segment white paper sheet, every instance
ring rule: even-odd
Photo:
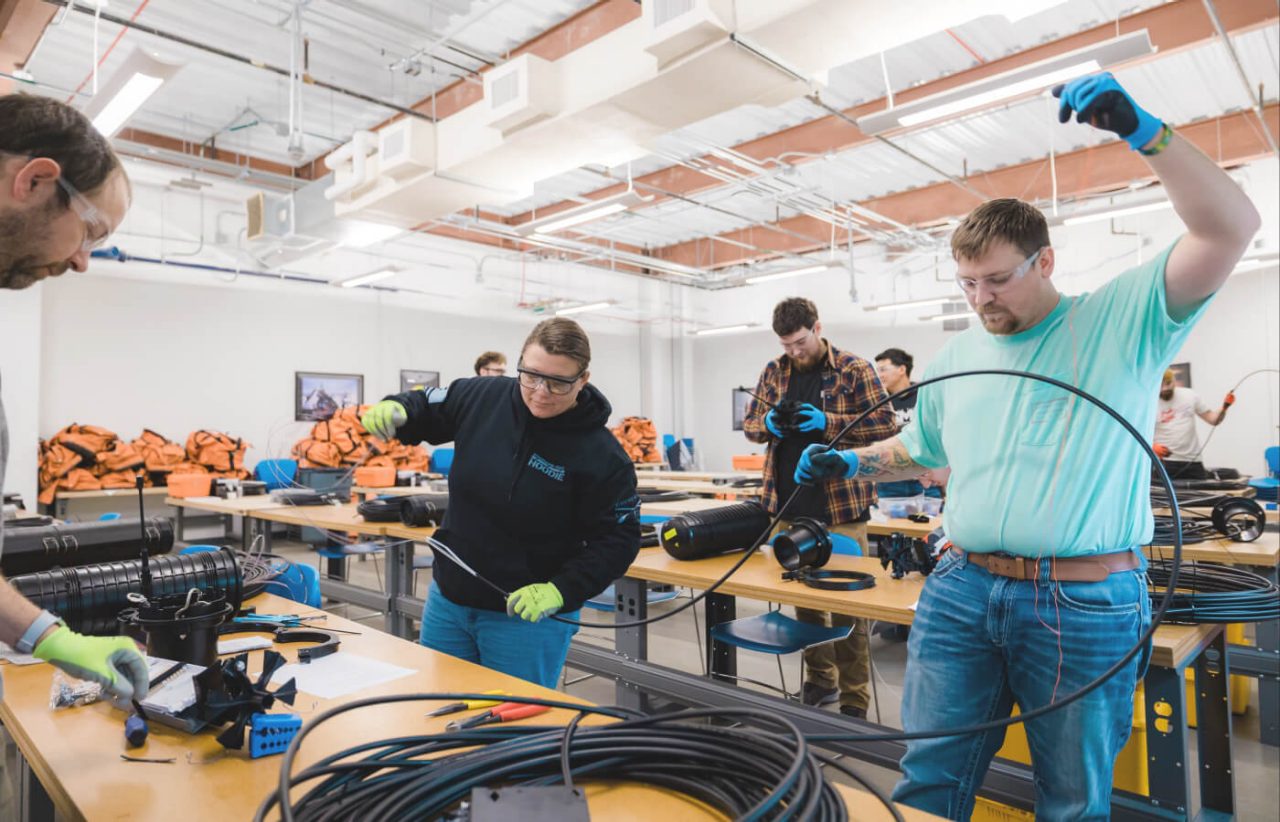
[[[270,684],[281,685],[294,677],[299,690],[323,698],[337,698],[404,677],[414,673],[413,669],[404,668],[354,654],[341,651],[310,663],[296,663],[285,665],[274,674]]]

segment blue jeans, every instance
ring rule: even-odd
[[[1151,622],[1144,568],[1116,573],[1099,582],[1049,582],[1047,566],[1039,581],[1021,581],[995,576],[951,550],[940,561],[924,586],[910,634],[902,708],[903,728],[910,732],[956,727],[1007,717],[1015,703],[1025,712],[1073,692],[1102,673],[1130,648]],[[1106,820],[1109,816],[1114,760],[1130,735],[1136,682],[1145,673],[1149,647],[1108,681],[1082,699],[1025,724],[1034,770],[1037,820]],[[952,819],[969,819],[976,791],[1005,734],[1003,729],[979,734],[910,741],[901,764],[903,775],[892,796],[896,801]]]
[[[533,623],[499,612],[458,605],[449,600],[432,580],[430,585],[421,623],[420,645],[550,688],[555,688],[565,661],[572,636],[577,633],[577,627],[547,619]],[[580,611],[559,614],[569,619],[578,620]]]

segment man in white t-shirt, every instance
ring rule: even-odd
[[[1168,464],[1183,463],[1179,468],[1199,459],[1201,448],[1195,425],[1195,417],[1199,417],[1211,426],[1219,425],[1235,399],[1233,393],[1227,393],[1220,408],[1214,409],[1192,390],[1175,384],[1174,373],[1171,369],[1165,372],[1160,390],[1153,447],[1156,452],[1167,464],[1167,470],[1173,470]]]

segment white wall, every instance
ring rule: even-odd
[[[0,295],[0,396],[3,400],[8,425],[9,447],[7,471],[0,479],[5,490],[19,492],[30,510],[35,510],[37,487],[38,435],[41,387],[41,355],[40,310],[43,286],[39,285],[20,291],[3,291]]]
[[[521,343],[539,318],[531,314],[527,322],[482,320],[399,306],[395,295],[356,300],[338,290],[313,294],[301,286],[282,290],[237,286],[191,285],[86,275],[46,283],[43,309],[39,433],[46,437],[70,422],[99,424],[131,439],[146,425],[176,440],[201,427],[223,430],[252,442],[248,464],[268,456],[286,456],[293,443],[307,432],[310,424],[293,422],[295,370],[364,374],[366,402],[398,390],[399,369],[439,370],[443,383],[472,373],[474,358],[486,348],[505,351],[513,368]],[[640,411],[640,385],[635,328],[629,325],[621,335],[590,329],[593,348],[592,378],[615,406],[614,420]],[[5,394],[9,396],[11,370],[34,386],[34,368],[6,368]]]
[[[1280,374],[1273,373],[1280,365],[1280,269],[1272,268],[1233,275],[1193,331],[1175,361],[1191,363],[1192,388],[1216,409],[1225,394],[1251,371],[1268,368],[1274,371],[1251,376],[1236,390],[1237,402],[1217,429],[1197,421],[1203,451],[1202,460],[1208,467],[1231,467],[1256,475],[1266,473],[1263,451],[1267,446],[1280,444]]]

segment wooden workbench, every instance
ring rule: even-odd
[[[727,484],[717,484],[710,481],[679,479],[654,478],[645,474],[638,477],[638,487],[663,491],[681,491],[687,493],[712,496],[755,498],[761,496],[762,488],[758,486],[750,487],[737,487]]]
[[[0,717],[61,818],[68,820],[128,820],[136,822],[251,820],[260,802],[276,789],[281,756],[251,759],[245,753],[223,752],[210,730],[191,735],[151,722],[150,736],[143,748],[126,750],[122,736],[125,714],[103,703],[53,712],[48,706],[52,666],[42,664],[27,666],[4,665],[5,699],[0,704]],[[343,636],[340,650],[414,669],[414,674],[337,699],[323,699],[301,692],[293,709],[307,722],[322,710],[357,699],[393,693],[478,692],[499,688],[514,694],[586,702],[425,648],[331,614],[317,625],[361,632]],[[355,711],[330,721],[306,739],[294,771],[355,742],[442,730],[449,717],[429,719],[422,716],[436,704],[427,702],[406,702]],[[696,820],[720,818],[702,805],[677,794],[653,787],[614,784],[586,786],[592,818],[604,820],[674,819]],[[873,798],[859,790],[839,788],[859,819],[888,820],[889,814]],[[249,602],[265,613],[312,613],[313,609],[265,594]],[[575,713],[556,709],[537,718],[537,724],[566,723]],[[130,763],[117,756],[126,751],[135,756],[176,759],[172,764]],[[936,818],[901,807],[904,818],[922,821]],[[274,646],[292,662],[296,659],[297,645]],[[250,654],[251,672],[260,670],[261,654]]]
[[[79,500],[99,500],[121,498],[130,506],[125,510],[136,511],[138,491],[134,488],[124,489],[106,489],[79,491],[58,491],[52,504],[48,506],[49,511],[55,518],[63,520],[67,519],[67,510],[69,503]],[[159,496],[167,496],[168,492],[166,487],[157,487],[143,488],[142,493],[145,498],[151,498]]]

